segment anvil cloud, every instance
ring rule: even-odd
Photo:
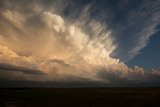
[[[52,1],[51,4],[43,3],[45,1],[11,1],[3,1],[0,10],[0,77],[6,79],[35,81],[46,82],[50,81],[57,82],[59,81],[62,82],[86,81],[86,83],[90,81],[95,82],[102,82],[106,84],[124,84],[132,83],[130,84],[143,83],[147,83],[158,82],[160,75],[160,71],[156,69],[153,69],[145,71],[141,67],[135,66],[135,68],[130,68],[121,61],[119,59],[113,58],[110,56],[119,46],[118,40],[114,34],[114,29],[112,29],[106,24],[101,20],[92,17],[91,13],[92,5],[86,4],[81,10],[78,16],[75,18],[74,14],[71,19],[62,13],[72,4],[72,1]],[[140,49],[144,47],[148,38],[151,34],[146,32],[149,36],[145,36],[144,39],[137,43],[142,47],[137,46],[140,48],[135,47],[130,51],[132,56],[133,51],[137,53]],[[153,33],[156,25],[154,23],[151,32]],[[62,7],[58,9],[58,6],[62,6],[62,3],[66,4]]]

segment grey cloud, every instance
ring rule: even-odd
[[[63,66],[71,66],[63,60],[59,59],[56,59],[56,58],[49,61],[57,63]]]
[[[15,72],[15,71],[18,72],[16,71],[21,72],[25,74],[30,74],[41,75],[45,75],[45,73],[43,71],[37,70],[32,69],[24,67],[16,66],[9,64],[4,63],[0,63],[0,70],[6,71]]]
[[[117,71],[115,72],[103,69],[99,70],[99,72],[97,74],[98,77],[105,81],[107,81],[107,84],[118,86],[143,86],[141,87],[146,86],[160,86],[160,71],[159,69],[155,70],[152,69],[152,70],[145,71],[142,69],[136,66],[135,67],[134,69],[129,69],[128,73],[124,74],[123,71]]]

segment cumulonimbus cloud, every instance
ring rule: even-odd
[[[81,14],[75,21],[69,20],[64,16],[59,13],[63,10],[53,10],[56,8],[47,8],[40,3],[42,2],[35,1],[31,2],[32,6],[23,7],[23,3],[17,1],[16,5],[6,1],[4,3],[4,7],[0,12],[0,18],[2,19],[0,22],[0,62],[9,64],[6,66],[0,66],[4,70],[22,71],[22,73],[18,73],[14,72],[14,78],[25,77],[25,80],[44,81],[68,81],[72,80],[71,77],[81,78],[80,81],[87,79],[93,81],[102,81],[107,83],[126,82],[131,82],[140,81],[138,82],[151,81],[155,76],[159,76],[159,70],[153,70],[145,71],[141,68],[136,66],[132,69],[127,67],[124,63],[115,58],[111,58],[110,55],[118,46],[115,41],[115,37],[110,29],[104,24],[100,21],[93,19],[88,15],[90,12],[91,7],[84,8]],[[12,77],[12,73],[4,75],[7,77]],[[36,75],[36,73],[43,73],[46,75]],[[18,8],[17,5],[20,5],[21,8]],[[87,15],[88,19],[84,19]],[[2,71],[1,76],[4,76]]]

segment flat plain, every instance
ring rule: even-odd
[[[1,88],[0,91],[0,107],[160,107],[160,88]]]

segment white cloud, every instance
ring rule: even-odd
[[[74,22],[71,22],[61,15],[56,13],[54,13],[52,9],[46,11],[44,7],[41,8],[41,5],[37,5],[38,9],[30,8],[33,9],[32,14],[28,14],[23,11],[24,6],[21,11],[16,9],[12,10],[7,8],[3,10],[3,15],[0,17],[4,19],[0,23],[0,62],[7,63],[11,65],[14,72],[13,78],[19,78],[23,80],[22,76],[23,77],[28,80],[41,81],[64,81],[70,80],[69,77],[72,77],[88,79],[94,81],[101,81],[111,83],[118,81],[122,82],[131,81],[147,81],[151,78],[154,77],[153,74],[159,77],[159,70],[153,70],[146,72],[142,68],[135,66],[135,69],[128,68],[124,63],[119,61],[119,59],[111,58],[110,55],[117,47],[117,44],[115,44],[115,39],[112,34],[112,31],[107,28],[104,24],[96,20],[88,18],[89,22],[86,23],[85,17],[81,17]],[[143,47],[147,45],[146,42],[149,38],[155,31],[157,23],[150,23],[145,25],[149,26],[143,29],[137,34],[141,35],[138,43],[133,49],[129,51],[132,57],[138,53]],[[26,71],[36,74],[35,70],[36,71],[42,71],[45,75],[37,75],[27,74]],[[22,72],[16,75],[16,71],[18,71],[17,66],[23,67]],[[159,18],[154,18],[158,15],[154,15],[153,21],[157,22]],[[6,74],[5,76],[10,78],[13,74]],[[82,15],[88,13],[83,11]],[[4,76],[2,71],[0,76]],[[86,28],[88,31],[83,30]],[[28,70],[24,70],[25,67]]]

